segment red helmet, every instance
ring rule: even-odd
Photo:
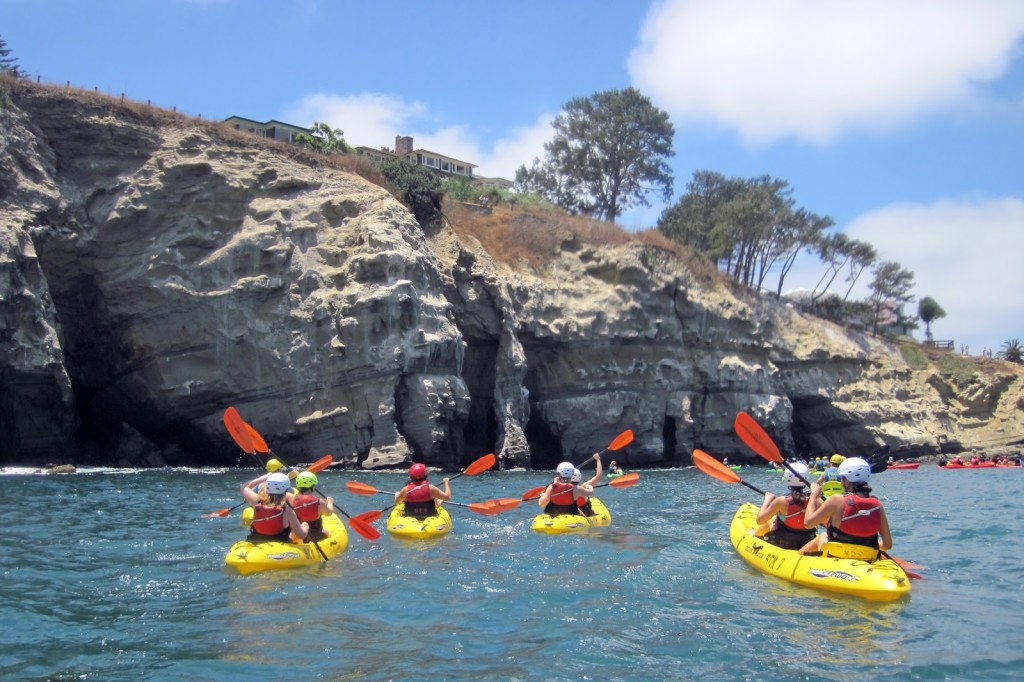
[[[410,479],[415,481],[425,479],[427,478],[427,470],[424,464],[420,463],[415,463],[410,468],[409,473]]]

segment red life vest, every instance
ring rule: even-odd
[[[575,501],[573,493],[575,486],[571,483],[555,483],[551,485],[551,494],[550,503],[561,506],[571,506],[575,507]]]
[[[412,503],[430,501],[432,496],[429,484],[425,480],[420,482],[414,482],[410,481],[406,486],[407,490],[407,494],[405,500]]]
[[[320,519],[320,501],[318,497],[311,495],[301,494],[293,497],[292,506],[300,521],[311,522]]]
[[[874,538],[878,533],[881,526],[881,516],[880,511],[882,507],[880,500],[873,497],[861,497],[851,493],[844,495],[843,517],[838,529],[845,535],[862,538]]]
[[[805,512],[808,501],[807,498],[799,502],[794,501],[792,495],[786,497],[787,503],[787,508],[785,514],[781,516],[781,520],[784,525],[794,530],[802,531],[806,530],[804,523]]]
[[[264,535],[271,536],[280,534],[284,532],[286,527],[283,516],[283,508],[266,505],[260,503],[254,506],[254,514],[251,528],[254,532]]]

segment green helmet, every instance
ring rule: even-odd
[[[279,471],[284,465],[278,460],[273,458],[267,461],[266,466],[266,470],[271,473]]]
[[[318,479],[316,475],[312,472],[304,471],[295,478],[295,483],[296,487],[302,489],[311,488],[317,485]]]

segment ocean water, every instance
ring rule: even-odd
[[[611,680],[823,680],[827,679],[1018,680],[1024,677],[1022,586],[1024,555],[1017,498],[1024,479],[1024,469],[944,471],[925,464],[917,471],[886,471],[871,480],[891,519],[897,556],[925,565],[909,599],[881,604],[801,588],[761,574],[742,563],[726,537],[729,521],[740,502],[759,498],[745,487],[718,482],[695,469],[642,471],[640,483],[627,489],[601,488],[599,496],[613,513],[613,526],[584,536],[546,536],[529,530],[535,502],[492,518],[453,506],[454,531],[444,539],[405,542],[386,535],[372,543],[351,532],[349,550],[325,565],[241,576],[223,566],[226,549],[244,534],[237,509],[229,518],[200,519],[201,514],[239,503],[238,485],[252,476],[252,470],[95,470],[62,477],[10,472],[0,475],[0,495],[8,517],[0,563],[0,677],[4,680]],[[453,481],[455,499],[464,503],[513,496],[551,480],[547,472],[490,472]],[[319,486],[351,514],[385,506],[389,497],[356,497],[344,490],[348,479],[393,491],[405,481],[399,473],[356,474],[321,472]],[[737,472],[756,487],[781,492],[781,477],[756,467]]]

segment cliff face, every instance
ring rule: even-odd
[[[328,452],[356,467],[395,466],[412,458],[453,470],[492,450],[506,466],[549,467],[562,458],[579,461],[631,427],[638,437],[618,459],[630,465],[681,465],[695,446],[733,458],[748,453],[731,431],[737,410],[751,410],[786,451],[857,452],[880,445],[934,447],[937,435],[971,442],[1022,432],[1022,377],[1018,367],[993,361],[973,385],[955,385],[934,371],[912,371],[894,348],[766,302],[741,300],[725,291],[700,286],[670,254],[643,244],[595,247],[567,238],[546,274],[516,271],[444,227],[428,234],[388,192],[354,174],[315,165],[208,124],[28,84],[13,84],[0,114],[0,463],[223,464],[238,460],[220,419],[226,406],[234,405],[286,462],[310,461]]]

